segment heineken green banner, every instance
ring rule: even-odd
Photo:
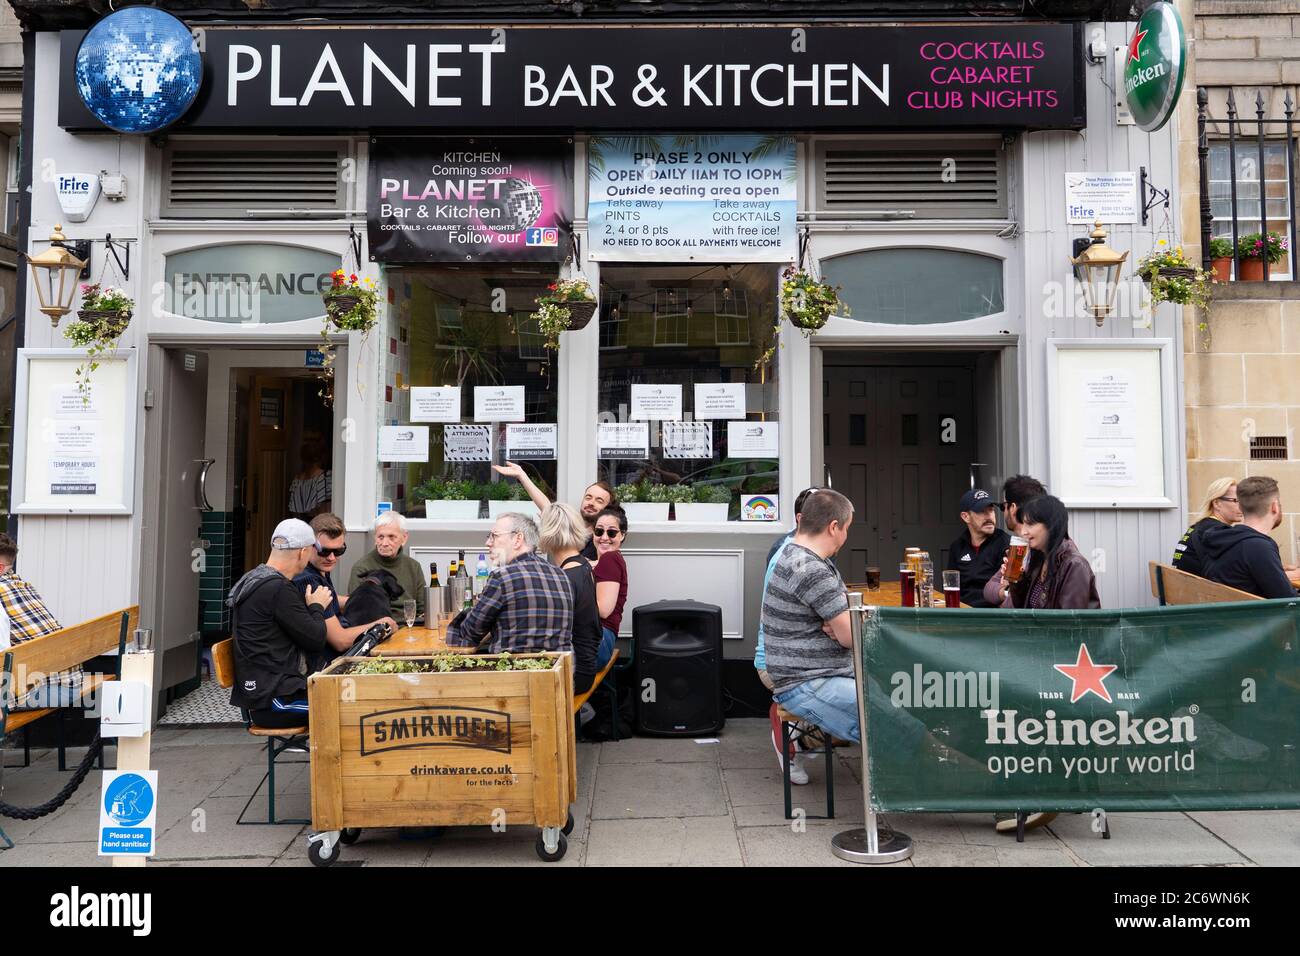
[[[1300,658],[1297,653],[1300,600],[1111,611],[926,611],[880,608],[866,624],[864,646],[871,783],[879,809],[900,811],[1087,810],[1100,807],[1108,811],[1300,808]]]
[[[1183,24],[1175,6],[1168,2],[1157,2],[1147,9],[1139,19],[1129,43],[1124,65],[1124,86],[1127,105],[1137,124],[1143,131],[1152,132],[1166,125],[1176,106],[1183,84],[1186,67],[1186,39]]]

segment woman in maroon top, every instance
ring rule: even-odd
[[[598,671],[603,669],[611,658],[621,622],[628,589],[627,567],[620,550],[627,534],[627,518],[622,508],[612,507],[604,510],[597,517],[593,531],[594,541],[599,558],[593,570],[595,580],[598,611],[601,617],[602,637],[596,663]]]

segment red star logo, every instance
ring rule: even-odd
[[[1149,31],[1140,29],[1135,32],[1129,46],[1129,62],[1138,61],[1140,62],[1141,56],[1139,48],[1141,42],[1145,37]]]
[[[1075,703],[1089,692],[1093,693],[1107,703],[1112,703],[1111,695],[1104,685],[1104,679],[1117,669],[1117,665],[1096,665],[1092,660],[1086,645],[1080,644],[1077,659],[1074,664],[1056,664],[1053,668],[1072,680],[1071,703]]]

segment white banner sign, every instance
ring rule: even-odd
[[[492,462],[493,427],[487,425],[471,425],[449,424],[444,427],[444,460],[450,462]]]
[[[694,419],[744,419],[747,413],[746,400],[746,385],[742,383],[711,383],[694,385]]]
[[[711,459],[713,455],[713,426],[711,422],[687,421],[664,421],[662,425],[662,442],[663,454],[666,459]]]
[[[604,459],[619,459],[642,460],[649,457],[649,425],[645,422],[631,423],[598,423],[598,457]]]
[[[476,422],[521,422],[525,420],[525,386],[485,386],[474,388],[474,416]]]
[[[558,438],[558,426],[554,423],[546,424],[508,424],[506,432],[506,459],[511,461],[530,460],[553,460],[557,458]]]
[[[778,422],[729,421],[727,458],[778,458],[779,448]]]
[[[461,419],[461,388],[454,386],[445,387],[410,387],[410,418],[412,422],[456,423]]]
[[[631,405],[630,418],[637,420],[678,420],[682,418],[682,385],[658,385],[632,384],[631,389]]]
[[[429,429],[427,425],[401,425],[399,426],[381,426],[379,430],[379,442],[378,457],[381,462],[428,462]]]

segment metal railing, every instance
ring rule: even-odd
[[[1197,87],[1197,121],[1201,206],[1201,242],[1203,268],[1211,268],[1210,244],[1213,228],[1213,214],[1209,183],[1209,164],[1210,146],[1207,130],[1208,123],[1226,125],[1229,164],[1233,259],[1234,276],[1240,276],[1241,257],[1238,243],[1240,232],[1238,223],[1237,166],[1238,149],[1255,152],[1258,164],[1260,234],[1267,235],[1269,222],[1265,149],[1266,143],[1277,145],[1277,137],[1266,138],[1266,126],[1270,131],[1282,126],[1287,184],[1287,218],[1290,224],[1289,260],[1291,278],[1300,278],[1297,244],[1297,213],[1295,163],[1295,102],[1289,88],[1285,92],[1283,118],[1267,118],[1263,90],[1256,90],[1255,119],[1239,116],[1234,91],[1229,87],[1226,100],[1227,116],[1221,119],[1208,115],[1209,94],[1206,87]],[[1264,280],[1268,281],[1270,264],[1266,254],[1263,259]],[[1253,137],[1246,134],[1249,126],[1255,127]]]

